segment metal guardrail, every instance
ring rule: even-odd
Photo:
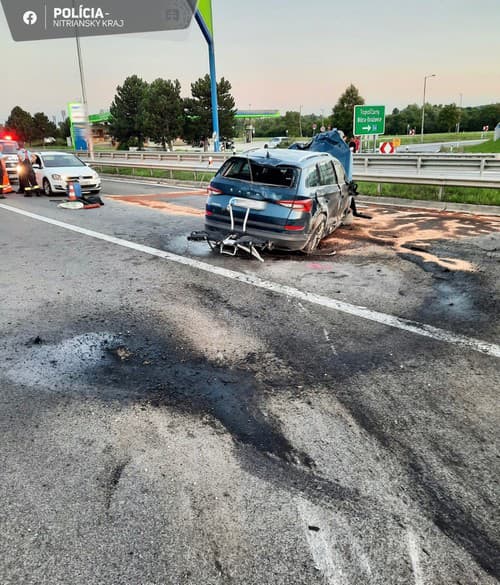
[[[354,155],[354,164],[355,168],[363,167],[366,173],[371,168],[402,168],[415,169],[418,173],[428,169],[443,171],[447,169],[459,169],[469,171],[476,171],[480,174],[487,171],[500,172],[500,158],[494,154],[429,154],[421,153],[369,154],[361,153]],[[105,160],[176,162],[193,162],[202,163],[207,162],[211,159],[215,164],[225,161],[233,153],[187,152],[128,151],[95,151],[94,156],[94,161]],[[88,159],[89,152],[81,152],[77,154]]]
[[[355,180],[380,183],[396,183],[434,185],[440,187],[438,197],[442,197],[444,186],[467,186],[483,188],[500,188],[500,158],[493,154],[446,154],[400,153],[390,155],[361,153],[354,156],[353,176]],[[92,163],[96,166],[143,168],[163,170],[169,171],[172,178],[174,171],[190,171],[194,173],[195,180],[220,166],[232,153],[186,152],[123,151],[96,151]],[[89,153],[79,153],[84,156]]]
[[[215,162],[223,162],[233,154],[230,152],[226,153],[194,152],[190,153],[178,152],[180,153],[172,152],[138,151],[94,151],[94,160],[96,161],[104,159],[109,160],[140,161],[154,161],[201,162],[199,163],[207,162],[211,159]],[[88,160],[89,156],[89,152],[83,151],[78,151],[77,155]]]
[[[390,155],[360,154],[354,156],[354,171],[362,172],[369,174],[370,170],[380,170],[385,172],[401,170],[414,171],[418,175],[429,173],[441,173],[448,176],[450,172],[469,173],[477,174],[480,178],[490,173],[500,175],[500,158],[496,158],[495,155],[458,155],[436,154],[431,155],[399,154]]]

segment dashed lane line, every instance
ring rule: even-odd
[[[245,284],[337,311],[435,340],[448,343],[496,357],[500,357],[500,349],[499,345],[457,334],[425,324],[397,317],[327,297],[308,292],[302,291],[293,287],[276,283],[204,262],[126,240],[70,224],[23,210],[0,204],[1,209],[93,238],[117,245],[210,273]]]

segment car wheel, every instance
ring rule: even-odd
[[[308,254],[314,252],[317,248],[320,242],[325,235],[326,223],[326,219],[325,215],[320,215],[314,220],[310,235],[305,245],[302,250]]]
[[[49,180],[46,178],[44,178],[43,181],[42,185],[43,187],[43,191],[46,196],[51,196],[53,193]]]

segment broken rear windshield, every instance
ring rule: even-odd
[[[268,166],[260,164],[248,159],[237,158],[229,161],[221,171],[222,176],[226,178],[236,179],[280,187],[290,188],[294,186],[298,175],[298,168],[286,165],[272,166]]]

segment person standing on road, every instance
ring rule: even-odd
[[[36,176],[32,166],[32,153],[24,147],[24,143],[21,143],[21,146],[17,153],[19,161],[19,188],[18,193],[22,193],[26,197],[31,197],[33,192],[35,192],[37,196],[40,196],[40,188],[37,183]]]
[[[4,159],[3,150],[3,146],[4,145],[0,144],[0,169],[1,177],[0,181],[2,184],[1,183],[0,195],[0,199],[5,199],[5,195],[3,193],[3,189],[4,187],[3,182],[3,178],[6,173],[7,173],[5,168],[4,170],[4,164],[3,157]],[[7,186],[6,184],[5,187]]]

